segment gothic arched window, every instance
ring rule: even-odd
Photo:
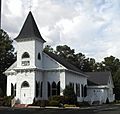
[[[38,60],[41,60],[41,56],[39,52],[38,55]]]
[[[26,58],[30,58],[30,56],[28,52],[24,52],[22,56],[22,59]]]
[[[11,96],[14,96],[14,87],[12,83],[11,84]]]
[[[49,81],[48,83],[48,97],[50,97],[51,91],[51,87]]]
[[[30,87],[28,82],[26,81],[24,81],[21,86],[21,88],[28,87]]]
[[[14,96],[16,96],[16,85],[15,83],[14,90]]]
[[[88,96],[87,95],[87,86],[85,84],[84,89],[84,97]]]
[[[81,94],[83,98],[84,96],[84,87],[82,83],[81,85]]]
[[[43,82],[41,82],[40,91],[41,89],[40,93],[40,97],[42,97],[43,86]]]
[[[57,95],[57,87],[55,82],[53,82],[52,85],[52,96]]]
[[[76,84],[76,93],[77,97],[80,97],[80,84]]]
[[[39,85],[37,81],[36,82],[36,97],[38,97],[39,91]]]
[[[57,84],[57,95],[60,95],[60,80]]]

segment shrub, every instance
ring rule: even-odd
[[[48,101],[46,100],[37,100],[35,101],[34,99],[32,106],[35,106],[46,107],[44,106],[48,105]]]
[[[120,103],[120,100],[115,100],[114,103]]]
[[[48,99],[51,100],[59,101],[60,103],[61,99],[61,96],[60,96],[54,95],[56,96],[52,96]]]
[[[54,100],[54,101],[58,101],[60,103],[64,103],[64,98],[65,100],[64,96],[56,95],[55,96],[51,96],[49,99],[49,101]]]
[[[76,105],[64,104],[64,107],[76,107]]]
[[[0,97],[3,97],[4,95],[3,91],[0,87]]]
[[[76,95],[74,91],[74,88],[68,85],[67,85],[63,92],[63,93],[66,98],[67,104],[76,104],[77,103],[77,99]]]
[[[49,106],[59,106],[59,101],[54,100],[50,100],[52,101],[49,101]]]
[[[11,106],[11,102],[12,98],[11,96],[6,96],[1,98],[0,99],[0,106]]]
[[[7,97],[4,97],[4,106],[11,106],[11,101],[13,97],[9,96],[5,96]]]
[[[1,96],[0,101],[0,106],[4,106],[3,105],[4,100]]]

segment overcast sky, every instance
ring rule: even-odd
[[[119,58],[120,60],[120,0],[31,0],[32,7],[31,9],[37,24],[39,28],[40,32],[43,37],[47,42],[46,44],[48,44],[54,47],[57,45],[61,45],[65,44],[69,46],[74,49],[75,49],[76,53],[80,52],[84,53],[87,57],[92,57],[99,61],[103,60],[104,57],[112,55]],[[30,5],[30,0],[2,0],[2,28],[6,31],[7,31],[10,37],[14,38],[18,35],[21,28],[23,24],[30,9],[29,7]]]

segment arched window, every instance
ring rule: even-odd
[[[88,96],[87,95],[87,86],[85,84],[84,89],[84,97]]]
[[[38,55],[38,60],[41,60],[41,56],[39,52]]]
[[[42,97],[43,86],[43,82],[41,82],[41,86],[40,93],[40,97]]]
[[[24,52],[22,56],[22,63],[21,61],[22,66],[29,66],[30,64],[30,59],[29,61],[30,56],[28,52]]]
[[[14,96],[14,87],[12,83],[11,84],[11,96]]]
[[[57,87],[55,82],[53,82],[52,85],[52,96],[57,95]]]
[[[28,82],[26,81],[24,81],[21,86],[21,88],[28,87],[30,87]]]
[[[38,96],[40,96],[40,82],[38,82]]]
[[[15,83],[14,90],[14,96],[16,96],[16,85]]]
[[[81,85],[81,92],[83,98],[84,96],[84,88],[82,83]]]
[[[57,95],[60,95],[60,80],[57,84]]]
[[[74,90],[74,83],[71,82],[69,83],[70,87],[72,87]]]
[[[39,93],[39,85],[36,80],[36,97],[38,97]]]
[[[30,56],[28,52],[24,52],[22,56],[22,59],[26,58],[30,58]]]
[[[76,84],[76,94],[79,98],[80,96],[80,84]]]
[[[50,83],[48,81],[47,85],[48,83],[48,97],[50,97],[51,91]]]

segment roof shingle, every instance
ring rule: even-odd
[[[15,39],[16,40],[20,39],[33,38],[37,38],[35,37],[39,38],[42,42],[46,42],[45,41],[42,37],[40,33],[36,23],[33,16],[31,11],[30,11],[23,26],[19,34]]]
[[[108,84],[109,78],[111,76],[111,73],[110,72],[86,72],[87,75],[88,75],[88,82],[90,82],[90,83],[88,83],[88,85],[107,85]],[[92,82],[92,83],[91,83]]]
[[[80,69],[68,62],[62,58],[58,56],[53,53],[44,51],[44,53],[45,53],[52,58],[61,64],[68,69],[71,70],[84,74]]]

